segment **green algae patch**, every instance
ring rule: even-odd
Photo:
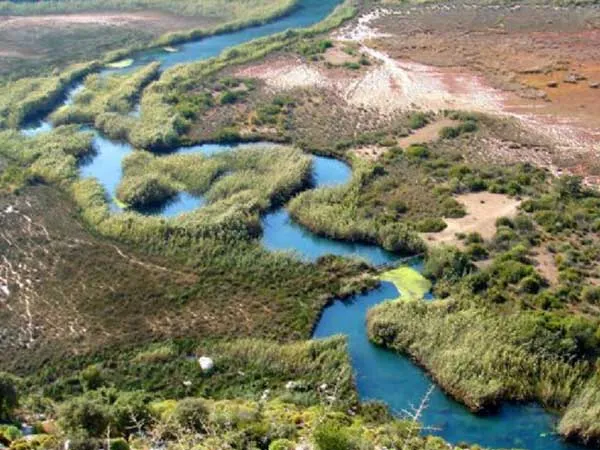
[[[389,281],[393,283],[401,294],[402,298],[407,299],[421,299],[431,288],[431,282],[416,270],[408,266],[404,266],[388,271],[387,271],[380,275],[380,280]]]
[[[125,59],[106,64],[107,67],[117,69],[126,68],[132,65],[134,61],[132,58],[127,58],[129,59]]]

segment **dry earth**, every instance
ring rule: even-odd
[[[461,218],[450,218],[444,219],[447,224],[447,228],[440,232],[436,233],[421,233],[422,237],[429,243],[434,244],[445,244],[462,245],[462,241],[457,238],[456,233],[466,233],[477,232],[485,239],[491,239],[494,235],[496,231],[495,223],[498,218],[503,216],[510,217],[516,214],[520,201],[501,194],[497,194],[485,192],[479,193],[472,193],[456,196],[456,200],[465,206],[467,214]]]
[[[360,71],[333,69],[297,58],[281,57],[243,68],[237,74],[262,79],[274,91],[310,87],[334,92],[347,109],[367,110],[391,121],[400,112],[411,110],[438,111],[450,109],[480,112],[517,120],[525,131],[534,137],[534,142],[524,148],[512,141],[486,136],[479,153],[496,161],[529,161],[558,173],[562,171],[583,175],[590,184],[600,181],[600,90],[592,87],[600,74],[600,8],[594,6],[573,8],[537,6],[486,6],[455,3],[449,5],[400,6],[371,11],[332,35],[337,47],[345,42],[356,45],[376,63]],[[359,150],[372,158],[379,152],[375,147]],[[564,82],[574,75],[579,80],[574,83]]]

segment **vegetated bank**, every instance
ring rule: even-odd
[[[597,275],[599,248],[594,235],[597,231],[600,197],[596,191],[581,187],[581,179],[562,177],[524,202],[520,213],[514,218],[498,219],[496,236],[486,243],[476,234],[464,236],[465,251],[443,246],[429,251],[424,273],[436,282],[436,292],[443,299],[431,302],[413,301],[395,301],[373,308],[368,317],[369,336],[375,342],[407,354],[426,369],[447,392],[476,412],[487,412],[496,408],[503,401],[538,401],[548,408],[561,411],[563,415],[557,430],[565,437],[595,446],[600,438],[598,410],[593,404],[598,397],[598,356],[600,348],[600,323],[597,312],[600,291],[593,281]],[[545,279],[536,268],[540,252],[552,253],[551,264],[556,265],[557,279]]]

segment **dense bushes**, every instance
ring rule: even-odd
[[[14,410],[18,404],[18,399],[17,382],[16,378],[9,374],[0,371],[0,421],[6,421],[11,419]]]

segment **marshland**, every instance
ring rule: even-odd
[[[595,1],[460,2],[260,1],[23,2],[8,0],[0,4],[0,158],[0,448],[221,449],[283,450],[500,448],[555,449],[596,448],[600,443],[600,196],[597,181],[600,22],[600,9]]]

